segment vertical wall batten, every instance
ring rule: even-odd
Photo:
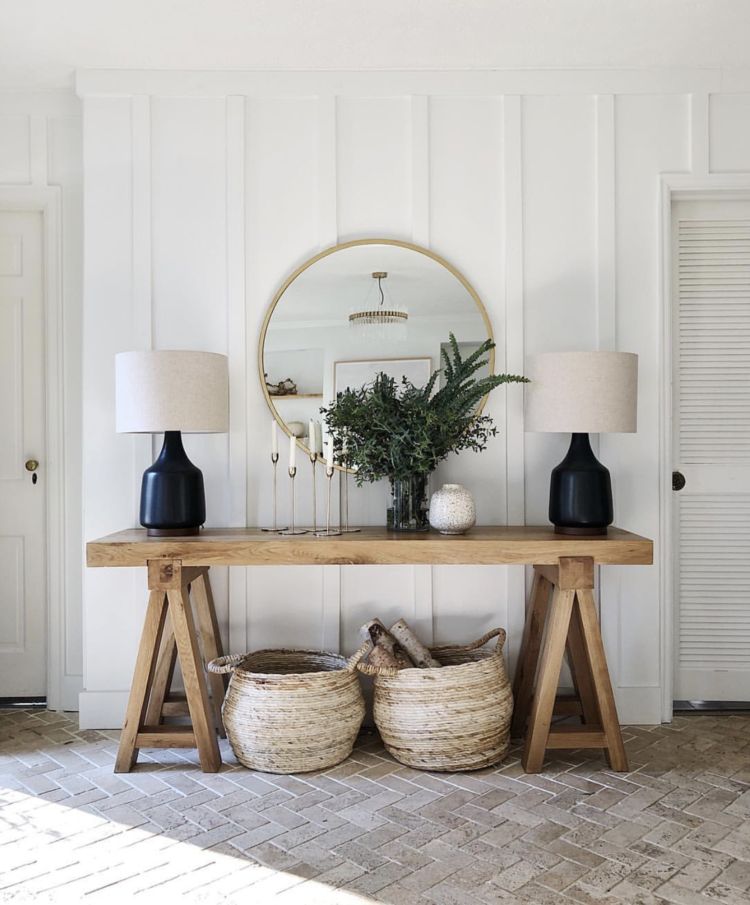
[[[133,268],[132,286],[133,302],[134,337],[140,349],[150,349],[152,345],[152,220],[151,197],[151,102],[148,96],[140,95],[132,98],[132,146]]]
[[[506,96],[503,100],[503,171],[504,193],[503,230],[505,274],[505,368],[508,373],[522,374],[524,370],[524,340],[523,165],[523,137],[522,98],[518,96]],[[512,525],[525,525],[525,447],[523,421],[523,393],[506,393],[506,523]],[[509,657],[514,664],[518,651],[524,620],[524,607],[520,602],[525,599],[525,568],[520,566],[506,568],[508,612]]]
[[[710,163],[709,140],[709,95],[705,93],[695,93],[690,96],[690,139],[691,143],[690,156],[692,173],[699,176],[708,174]]]
[[[597,349],[613,351],[617,349],[616,326],[616,246],[615,223],[615,98],[611,95],[599,95],[596,99],[596,142],[597,266]]]
[[[151,98],[145,94],[131,98],[132,179],[132,303],[134,348],[140,350],[151,350],[153,343],[152,257],[151,143]],[[133,486],[139,488],[143,471],[152,464],[154,448],[152,435],[146,434],[133,437]],[[133,523],[138,524],[138,512]]]
[[[321,248],[336,244],[338,240],[338,202],[337,179],[337,98],[333,95],[318,96],[318,137],[317,146],[318,150],[317,171],[318,221],[318,242]]]
[[[226,102],[226,239],[228,355],[229,359],[230,416],[229,439],[229,480],[231,488],[229,518],[230,526],[242,527],[247,525],[247,448],[248,440],[247,385],[249,366],[247,351],[245,256],[245,97],[229,96]],[[229,591],[228,628],[231,650],[247,651],[247,568],[229,569],[228,586]]]
[[[321,249],[336,244],[338,239],[337,131],[337,100],[335,95],[318,96],[317,139],[318,156],[317,169],[318,244]],[[341,645],[341,621],[342,575],[341,566],[322,566],[322,608],[321,631],[323,649],[338,651]],[[331,508],[335,513],[335,503]]]
[[[616,204],[615,196],[616,176],[615,96],[611,95],[598,95],[595,99],[596,123],[595,141],[596,187],[596,318],[597,322],[596,349],[604,351],[617,351],[616,310]],[[614,600],[602,609],[600,605],[600,592],[601,570],[596,568],[596,594],[603,634],[607,646],[611,672],[614,677],[619,675],[619,629],[622,607]],[[594,438],[594,446],[603,461],[607,461],[611,438],[603,434]]]
[[[427,247],[430,243],[430,191],[429,98],[425,96],[411,96],[411,145],[412,233],[413,243]]]
[[[411,151],[411,198],[412,238],[414,243],[426,247],[430,245],[430,151],[429,98],[425,96],[411,96],[411,127],[410,131]],[[433,571],[432,566],[414,566],[414,627],[426,643],[431,643],[433,639],[433,597],[432,593]]]

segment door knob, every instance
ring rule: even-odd
[[[673,471],[672,476],[672,485],[673,491],[681,491],[685,487],[686,483],[685,477],[681,472],[677,471]]]
[[[25,463],[25,469],[30,472],[34,472],[38,469],[39,465],[38,461],[34,459],[28,459]]]

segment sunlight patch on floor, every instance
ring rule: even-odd
[[[244,857],[239,850],[235,856],[221,851],[197,848],[187,839],[172,838],[169,830],[159,833],[13,790],[0,788],[0,901],[28,902],[35,901],[60,903],[105,900],[116,903],[134,897],[137,902],[197,901],[207,903],[247,891],[249,905],[262,905],[265,901],[293,905],[364,905],[372,899],[287,872],[262,866]],[[169,882],[168,894],[159,888]]]

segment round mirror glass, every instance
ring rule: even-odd
[[[465,278],[449,264],[426,249],[392,240],[372,240],[351,242],[326,250],[297,269],[282,285],[266,315],[260,339],[259,360],[263,390],[273,414],[286,433],[297,436],[302,447],[309,452],[309,421],[322,421],[320,408],[329,404],[345,387],[358,388],[372,381],[379,371],[399,379],[405,376],[416,385],[425,385],[432,372],[442,366],[441,349],[448,346],[450,333],[456,337],[463,358],[492,336],[489,320],[479,297]],[[490,372],[495,361],[491,354],[486,371]],[[325,446],[325,423],[321,435]]]

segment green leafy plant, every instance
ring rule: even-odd
[[[450,354],[442,350],[443,369],[434,371],[425,387],[417,387],[406,378],[399,381],[381,372],[371,383],[357,389],[348,388],[338,393],[335,401],[320,410],[333,441],[336,458],[355,470],[358,485],[387,477],[393,480],[402,480],[418,474],[428,474],[451,453],[468,449],[479,452],[485,449],[489,438],[498,434],[491,416],[476,414],[478,406],[484,396],[501,384],[528,382],[526,377],[504,374],[476,378],[476,372],[487,364],[487,354],[495,345],[489,339],[463,360],[455,336],[450,334]],[[435,391],[438,375],[444,374],[444,385]]]

